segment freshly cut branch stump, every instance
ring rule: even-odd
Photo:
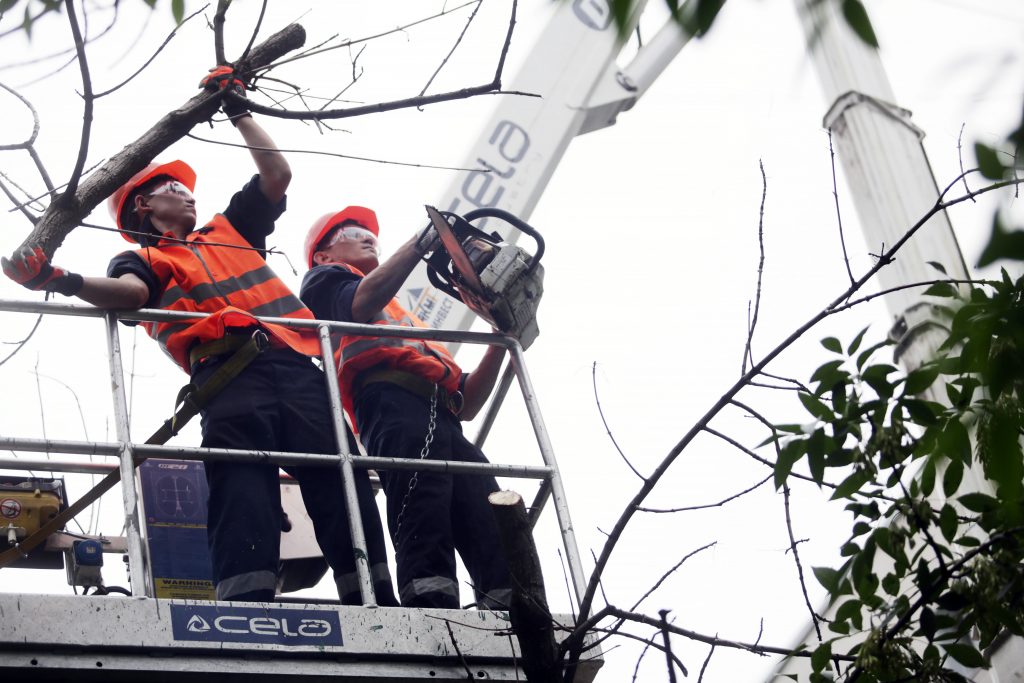
[[[499,491],[489,495],[489,501],[494,511],[511,578],[512,597],[509,611],[511,624],[520,646],[525,674],[531,683],[556,683],[561,681],[561,666],[558,647],[555,640],[553,624],[548,607],[541,568],[522,496],[513,491]]]

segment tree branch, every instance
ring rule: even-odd
[[[138,139],[124,148],[83,181],[75,193],[65,192],[68,199],[65,206],[56,201],[51,204],[24,241],[22,245],[41,245],[48,256],[52,256],[70,231],[80,223],[92,210],[132,176],[143,168],[160,153],[189,132],[194,125],[210,118],[220,106],[220,94],[203,91],[166,115]],[[264,65],[301,46],[305,40],[305,32],[300,25],[292,24],[253,49],[247,62],[239,64],[239,71],[247,72]]]
[[[65,191],[55,201],[66,209],[75,194],[87,158],[92,125],[94,100],[92,92],[92,85],[85,48],[74,7],[74,0],[65,0],[65,6],[74,41],[82,79],[83,89],[82,95],[84,102],[83,121],[78,156]]]

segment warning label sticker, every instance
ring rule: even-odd
[[[12,519],[17,517],[21,514],[22,508],[21,502],[15,499],[8,498],[6,499],[0,500],[0,515],[5,518]]]

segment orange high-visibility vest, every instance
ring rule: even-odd
[[[371,337],[333,334],[336,351],[335,356],[339,371],[339,382],[343,406],[355,426],[354,406],[356,379],[360,373],[374,367],[399,370],[410,373],[437,384],[450,393],[458,392],[462,371],[444,345],[430,340],[417,340],[394,337]],[[393,299],[370,320],[368,324],[428,328],[426,324],[399,304],[398,299]],[[340,266],[359,276],[365,276],[358,269],[346,264],[331,264]]]
[[[253,316],[313,319],[313,315],[276,275],[259,252],[254,250],[223,215],[217,214],[205,227],[188,234],[185,244],[161,240],[156,247],[144,247],[136,252],[152,269],[158,282],[165,284],[158,307],[164,310],[211,313],[209,317],[195,321],[149,322],[142,324],[149,335],[158,341],[162,349],[186,372],[190,372],[189,352],[193,345],[223,338],[226,328],[248,327],[258,325],[267,332],[276,346],[287,346],[302,354],[316,356],[321,354],[317,334],[313,329],[291,329],[277,324],[259,323]],[[243,249],[204,243],[237,245]]]

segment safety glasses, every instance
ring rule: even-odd
[[[155,187],[152,191],[147,194],[148,197],[159,196],[173,196],[185,201],[194,199],[192,192],[182,183],[176,180],[170,180]]]
[[[357,226],[349,225],[336,229],[330,237],[326,241],[321,248],[328,248],[343,240],[362,241],[369,239],[375,246],[378,242],[377,237],[374,233],[367,229]]]

